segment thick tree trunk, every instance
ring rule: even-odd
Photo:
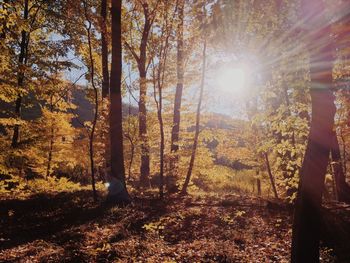
[[[324,186],[325,175],[327,170],[332,137],[331,138],[335,111],[334,100],[334,96],[329,89],[311,89],[312,105],[312,113],[311,128],[306,152],[301,171],[301,179],[294,218],[292,252],[292,262],[319,262],[319,251],[320,213],[322,197]]]
[[[341,157],[338,140],[337,137],[336,133],[334,130],[332,141],[333,142],[331,152],[332,164],[334,172],[335,183],[337,195],[337,200],[341,202],[343,202],[350,203],[350,186],[348,185],[346,181],[346,177],[342,166],[342,162]]]
[[[126,186],[125,177],[124,157],[123,148],[122,110],[121,78],[122,74],[122,57],[121,34],[121,0],[112,0],[112,61],[110,83],[110,136],[111,148],[110,153],[111,176],[121,183],[123,188],[114,198],[122,200],[113,200],[117,202],[129,202],[129,197]]]
[[[195,159],[198,142],[198,139],[200,130],[200,125],[201,107],[204,88],[204,84],[206,67],[206,47],[207,45],[205,35],[204,37],[203,55],[202,68],[202,73],[200,87],[200,92],[199,99],[197,107],[196,120],[196,124],[194,140],[192,148],[192,152],[191,156],[188,170],[185,181],[183,187],[181,191],[182,195],[187,193],[187,188],[189,184],[191,177]]]
[[[17,84],[19,89],[23,88],[24,82],[24,77],[23,66],[26,65],[28,55],[29,33],[28,35],[24,29],[21,33],[20,53],[19,56],[19,65],[17,79]],[[15,107],[15,114],[16,118],[20,119],[21,117],[21,112],[22,96],[21,91],[18,91],[17,100],[16,98]],[[11,146],[13,147],[17,147],[19,141],[20,135],[20,127],[17,123],[14,127],[14,131],[13,133]],[[29,10],[29,0],[25,0],[24,5],[24,9],[23,16],[24,20],[28,20]]]
[[[171,135],[171,152],[172,154],[170,162],[170,173],[167,179],[167,188],[169,192],[177,191],[176,182],[176,177],[178,173],[178,161],[179,157],[177,153],[179,148],[178,144],[179,140],[180,122],[181,114],[180,116],[182,96],[184,81],[184,4],[185,0],[180,0],[178,6],[178,14],[177,37],[177,84],[176,88],[174,104],[173,123]]]
[[[302,19],[308,18],[309,23],[305,26],[306,30],[305,34],[309,37],[309,44],[316,47],[310,51],[310,67],[311,87],[310,91],[312,106],[312,117],[310,131],[305,155],[301,170],[301,175],[294,217],[291,262],[295,263],[312,262],[319,262],[320,223],[322,196],[332,142],[332,138],[335,112],[334,97],[332,89],[333,45],[330,36],[330,27],[322,23],[323,29],[319,28],[321,18],[319,14],[324,14],[324,6],[321,0],[303,0],[302,3],[303,12]],[[315,46],[316,42],[320,46]]]

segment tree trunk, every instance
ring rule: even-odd
[[[139,110],[139,134],[141,141],[141,155],[140,178],[140,182],[141,186],[149,185],[150,165],[150,153],[148,140],[147,129],[147,107],[146,109],[147,98],[147,44],[150,31],[152,23],[151,23],[148,4],[144,2],[143,7],[145,20],[142,35],[140,46],[140,55],[138,61],[138,66],[140,77],[140,87]]]
[[[158,102],[158,110],[157,112],[160,130],[160,135],[161,139],[160,144],[160,177],[159,188],[160,198],[162,198],[164,194],[164,152],[165,144],[164,131],[164,127],[162,113],[162,89],[159,83],[158,87],[159,87],[158,95],[159,93]]]
[[[122,74],[122,57],[121,34],[121,0],[112,0],[112,61],[110,83],[110,131],[111,153],[110,157],[111,165],[111,176],[118,180],[124,187],[120,196],[124,200],[117,200],[115,201],[129,202],[129,197],[126,186],[125,177],[124,157],[123,148],[122,110],[121,78]]]
[[[312,113],[311,128],[309,136],[308,143],[301,171],[300,183],[294,218],[292,250],[292,262],[319,262],[319,248],[320,216],[321,203],[325,177],[330,151],[331,135],[333,126],[335,110],[334,101],[334,97],[332,93],[329,89],[311,89],[312,107]]]
[[[332,164],[334,172],[335,185],[336,187],[337,199],[338,201],[343,202],[350,203],[350,187],[347,183],[346,181],[346,177],[343,169],[342,164],[340,152],[339,145],[336,133],[334,130],[332,141],[333,142],[331,152]]]
[[[109,111],[107,105],[110,103],[105,103],[109,101],[109,95],[110,91],[109,80],[108,57],[108,50],[107,31],[107,27],[106,23],[107,17],[107,12],[108,0],[101,0],[101,22],[100,26],[101,32],[101,51],[102,73],[102,97],[103,101],[102,110],[102,114],[105,126],[106,126],[103,132],[103,138],[105,150],[105,166],[106,166],[109,158],[110,152],[109,134],[105,131],[108,130],[108,115]]]
[[[325,8],[321,0],[302,0],[302,7],[304,12],[301,19],[307,19],[307,25],[305,34],[309,37],[309,44],[319,43],[321,45],[310,51],[310,67],[311,87],[310,91],[312,107],[312,117],[309,136],[306,151],[301,170],[301,175],[294,217],[291,262],[295,263],[310,262],[319,262],[320,223],[322,196],[332,142],[332,138],[334,121],[334,117],[336,110],[334,103],[335,98],[331,89],[332,83],[333,45],[330,36],[331,31],[329,26],[321,28],[316,27],[318,19],[323,19],[318,15],[323,13]]]
[[[273,189],[274,196],[277,200],[278,199],[278,195],[276,187],[274,178],[271,170],[270,163],[268,157],[268,153],[264,153],[265,160],[266,166],[268,173],[272,189]]]
[[[90,75],[90,81],[94,91],[94,103],[95,105],[94,114],[91,131],[89,137],[89,150],[90,164],[92,184],[93,195],[94,201],[97,201],[97,193],[95,185],[95,175],[94,152],[94,138],[95,132],[98,116],[98,93],[94,78],[95,76],[95,72],[94,61],[92,51],[91,34],[91,30],[92,24],[90,20],[88,15],[87,8],[88,8],[86,3],[84,0],[83,4],[84,4],[85,15],[88,25],[86,28],[87,34],[89,53],[89,57],[90,63],[89,67]]]
[[[54,141],[54,136],[53,134],[54,132],[52,127],[50,130],[51,135],[50,133],[50,137],[49,150],[48,156],[48,160],[46,176],[46,181],[48,178],[51,174],[51,167],[52,157]]]
[[[178,14],[177,37],[177,83],[174,104],[173,123],[171,135],[171,151],[172,155],[170,161],[170,173],[167,179],[167,188],[169,192],[177,191],[176,182],[176,177],[178,173],[178,162],[179,157],[177,153],[179,148],[178,144],[179,140],[180,122],[180,116],[182,96],[184,81],[184,18],[184,0],[180,0],[178,6]]]
[[[127,135],[128,136],[126,136],[130,143],[131,147],[131,154],[129,162],[128,171],[128,180],[132,179],[131,178],[131,171],[134,157],[135,147],[134,143],[131,137]]]
[[[348,156],[346,148],[346,142],[344,136],[343,131],[344,130],[340,129],[340,137],[342,141],[342,149],[343,169],[345,176],[347,173],[347,156]]]
[[[108,98],[109,94],[109,78],[108,59],[108,42],[106,37],[107,33],[107,28],[106,24],[107,16],[107,5],[108,1],[106,0],[101,0],[101,49],[102,69],[102,76],[103,74],[102,83],[102,97],[104,98]]]
[[[200,123],[201,107],[203,94],[206,66],[206,45],[207,45],[206,41],[206,37],[204,35],[203,55],[202,53],[203,58],[202,65],[202,73],[200,87],[200,92],[199,99],[197,107],[196,120],[196,124],[194,140],[192,148],[192,152],[188,170],[185,181],[183,187],[181,191],[182,195],[187,193],[187,188],[189,184],[191,177],[195,159],[198,142]]]
[[[48,156],[48,160],[46,176],[46,181],[50,175],[51,169],[52,155],[53,151],[54,139],[54,129],[52,121],[51,123],[50,134],[49,151]],[[53,113],[53,106],[52,95],[50,98],[50,112]]]
[[[28,50],[29,38],[29,34],[27,35],[26,31],[22,30],[21,35],[20,51],[19,58],[19,65],[17,79],[17,84],[19,89],[23,88],[24,82],[24,77],[23,66],[27,64]],[[17,119],[21,118],[21,111],[22,97],[21,92],[23,92],[19,90],[17,96],[17,98],[15,104],[15,115]],[[13,133],[11,146],[14,148],[17,147],[19,141],[20,135],[20,128],[18,124],[17,123],[14,127],[14,131]],[[23,16],[24,20],[28,20],[29,8],[29,0],[25,0],[24,5],[24,9]]]
[[[149,185],[150,165],[149,147],[148,143],[147,126],[147,114],[146,103],[147,89],[146,76],[146,72],[142,72],[140,75],[140,88],[139,111],[139,134],[141,141],[141,155],[140,178],[140,183],[143,187]]]
[[[256,172],[256,176],[257,190],[257,195],[260,197],[262,193],[261,190],[261,181],[259,177],[259,171],[257,168]]]

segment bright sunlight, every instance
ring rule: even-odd
[[[244,90],[246,83],[246,71],[244,67],[240,67],[236,66],[238,67],[228,67],[221,69],[219,73],[218,74],[218,82],[220,90],[222,90],[228,92],[240,93]]]

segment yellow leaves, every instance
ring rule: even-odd
[[[235,217],[244,217],[242,216],[246,214],[246,212],[242,210],[239,210],[235,212]]]
[[[96,252],[100,252],[109,251],[111,250],[111,245],[108,243],[103,243],[103,246],[100,248],[96,248],[96,250],[95,248]]]
[[[0,27],[0,32],[1,32],[6,28],[10,28],[16,25],[17,21],[17,17],[16,13],[14,13],[12,8],[10,4],[2,2],[0,5],[0,22],[1,20]]]
[[[155,234],[157,234],[159,238],[163,239],[164,237],[162,233],[165,228],[164,224],[165,222],[163,221],[167,221],[168,218],[167,217],[165,218],[161,218],[160,221],[155,222],[151,222],[147,224],[144,224],[142,228],[146,230],[145,231]]]
[[[20,119],[15,118],[11,118],[11,117],[9,118],[0,118],[0,125],[7,126],[12,126],[10,127],[17,125],[22,125],[26,123],[25,121]]]
[[[221,216],[221,220],[229,225],[232,225],[234,222],[233,218],[232,218],[228,215],[226,215],[222,217]]]

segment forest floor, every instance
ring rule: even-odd
[[[102,202],[92,203],[90,190],[51,194],[40,194],[25,200],[11,199],[0,200],[0,262],[289,262],[291,241],[292,209],[288,206],[253,197],[236,195],[227,195],[219,197],[215,195],[202,196],[170,197],[160,200],[148,194],[134,199],[132,205],[122,208],[107,205]],[[336,259],[332,245],[327,246],[323,244],[321,251],[321,262],[350,262]],[[330,215],[330,221],[335,217]],[[344,232],[343,226],[338,226]]]

